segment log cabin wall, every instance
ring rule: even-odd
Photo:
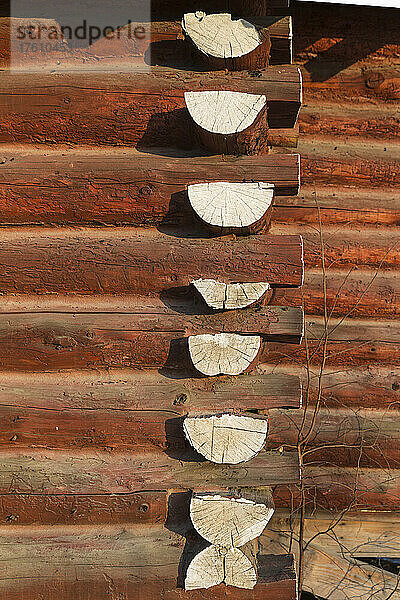
[[[7,536],[7,550],[19,557],[12,588],[5,586],[4,598],[15,600],[45,591],[45,598],[89,596],[135,599],[135,586],[146,568],[148,598],[160,598],[159,577],[171,577],[165,556],[175,565],[181,553],[176,522],[166,534],[161,525],[167,517],[165,494],[152,491],[144,473],[142,490],[132,494],[132,470],[136,467],[128,453],[133,433],[131,412],[144,401],[125,392],[143,386],[142,376],[153,395],[159,388],[159,373],[130,372],[136,358],[131,344],[140,334],[128,330],[124,314],[132,321],[131,299],[125,293],[94,309],[91,300],[78,319],[75,298],[36,300],[32,295],[47,289],[45,258],[57,261],[57,248],[70,252],[67,271],[59,264],[58,292],[90,278],[90,266],[79,262],[80,274],[69,268],[82,253],[82,238],[100,239],[94,262],[100,264],[120,230],[126,237],[143,222],[162,241],[165,228],[188,226],[181,187],[202,180],[200,169],[212,174],[207,157],[184,157],[188,170],[177,183],[157,174],[160,167],[175,172],[182,156],[162,157],[144,154],[134,179],[128,167],[138,155],[124,146],[127,139],[117,113],[110,122],[95,112],[99,97],[113,90],[95,87],[85,119],[94,118],[103,131],[89,140],[96,148],[74,147],[66,159],[63,143],[77,142],[83,122],[64,110],[76,82],[72,77],[68,93],[50,101],[61,126],[56,133],[48,131],[40,118],[42,107],[39,99],[29,126],[19,117],[28,107],[21,98],[16,119],[4,125],[1,204],[4,233],[2,285],[10,286],[3,306],[1,400],[3,407],[2,449],[5,468],[1,507],[2,535]],[[398,14],[397,10],[302,3],[292,5],[294,63],[302,68],[305,101],[300,114],[300,141],[285,123],[277,123],[277,150],[264,157],[225,158],[216,178],[235,177],[240,181],[251,167],[256,181],[269,164],[280,189],[272,211],[270,235],[303,235],[306,270],[303,289],[274,287],[272,305],[294,307],[305,304],[307,336],[300,346],[270,342],[256,373],[271,377],[269,452],[283,448],[283,461],[294,454],[303,415],[297,408],[299,393],[296,374],[303,380],[303,400],[309,399],[305,423],[310,434],[303,462],[307,513],[305,542],[318,533],[305,552],[304,589],[329,598],[398,598],[397,577],[359,561],[366,556],[399,556],[398,511],[399,484],[397,419],[399,406],[398,337],[396,318],[398,311],[398,139],[399,75]],[[285,462],[286,479],[275,488],[276,517],[261,541],[264,554],[284,552],[299,496],[294,463]],[[203,383],[172,381],[173,406],[165,405],[171,420],[182,417],[185,401],[201,407],[215,398]],[[50,580],[49,553],[61,563],[70,561],[78,575],[71,581],[71,568],[64,567],[56,587],[41,588],[36,577],[25,578],[28,563]],[[158,422],[143,415],[137,442],[148,446],[148,431],[154,434],[151,444],[165,443],[166,435]],[[36,254],[34,262],[16,276],[6,255],[11,247],[22,262],[31,242]],[[97,279],[94,271],[89,285],[113,294],[126,275],[122,275]],[[247,394],[240,408],[258,408],[265,400],[261,394],[248,394],[255,381],[241,383]],[[276,67],[290,47],[290,29],[276,36]],[[156,16],[175,40],[178,27],[159,7]],[[141,329],[150,362],[161,355],[151,336]],[[3,102],[22,89],[5,72]],[[302,189],[297,197],[296,158],[286,158],[288,152],[301,154]],[[145,548],[157,546],[158,566],[151,570]],[[86,561],[85,545],[92,548],[88,577],[75,565]],[[160,204],[165,184],[176,194],[169,205]],[[293,594],[293,565],[288,564],[285,586]],[[39,124],[29,146],[24,142],[32,123]],[[157,473],[172,466],[168,461],[149,465]],[[332,526],[343,541],[341,545],[328,534]],[[261,468],[256,462],[252,474],[256,486]],[[257,93],[260,77],[248,76]],[[159,45],[159,62],[170,55]],[[129,84],[119,82],[118,94],[126,92]],[[121,239],[118,258],[129,246]],[[44,155],[52,168],[41,171]],[[282,463],[276,462],[273,477],[282,471]],[[51,135],[52,147],[39,145]],[[164,598],[185,595],[176,589]],[[36,485],[47,495],[31,494]],[[136,547],[137,528],[144,543]],[[70,494],[71,476],[78,492]],[[231,394],[222,384],[217,394]],[[164,133],[159,124],[150,135]],[[114,457],[123,455],[122,467]]]

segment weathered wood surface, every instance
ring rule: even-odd
[[[337,546],[335,551],[325,544],[323,538],[309,539],[310,542],[304,554],[304,572],[303,589],[319,597],[331,596],[340,600],[357,600],[361,598],[372,598],[381,600],[400,599],[399,581],[397,576],[379,567],[368,564],[346,554],[345,550],[341,545],[341,540],[337,538]],[[261,543],[264,552],[281,552],[288,548],[293,546],[293,537],[288,531],[281,531],[279,525],[274,531],[268,530],[261,539]],[[331,532],[331,536],[333,539],[335,534]]]
[[[0,476],[0,493],[65,494],[119,494],[156,490],[181,490],[196,489],[197,491],[224,490],[234,487],[252,487],[296,483],[299,478],[299,458],[293,453],[264,452],[244,465],[236,466],[212,464],[206,461],[196,462],[192,453],[187,461],[183,452],[174,453],[175,458],[165,453],[143,452],[139,453],[87,452],[72,452],[39,449],[35,450],[18,449],[1,451],[2,470]]]
[[[185,224],[188,232],[193,217],[186,191],[188,185],[216,181],[265,181],[274,185],[275,196],[286,194],[297,194],[300,181],[300,155],[277,154],[249,157],[173,157],[140,153],[132,149],[118,149],[48,148],[44,149],[24,146],[4,145],[2,149],[0,169],[0,222],[4,224],[21,223],[47,223],[52,224],[75,223],[152,225],[163,226]]]
[[[73,51],[68,49],[68,39],[63,45],[62,51],[57,50],[57,46],[50,52],[43,53],[33,52],[20,56],[13,56],[13,65],[19,62],[25,66],[29,60],[36,68],[49,63],[57,69],[61,65],[81,63],[83,58],[86,65],[99,67],[99,62],[103,68],[120,66],[126,61],[138,61],[139,57],[152,65],[179,66],[193,68],[193,61],[184,50],[182,30],[180,21],[187,7],[183,11],[176,14],[176,20],[171,20],[172,14],[167,15],[167,20],[157,20],[154,15],[151,23],[135,23],[135,27],[143,27],[145,35],[141,34],[139,38],[131,40],[127,26],[119,29],[120,37],[109,41],[100,40],[85,48]],[[264,32],[270,37],[271,43],[270,64],[275,65],[292,63],[292,21],[290,16],[274,17],[253,17],[248,14],[247,18],[259,31]],[[0,17],[0,67],[7,70],[10,65],[10,26],[15,27],[25,23],[27,19]],[[239,18],[247,17],[241,9]],[[53,22],[52,24],[59,30],[59,23]],[[40,20],[44,24],[49,25],[49,20]],[[124,64],[125,68],[129,70],[132,65]],[[13,50],[18,52],[18,44]]]
[[[114,526],[106,527],[99,533],[98,528],[89,527],[25,528],[15,528],[12,537],[8,528],[1,528],[2,540],[0,556],[8,562],[10,554],[19,558],[11,562],[8,578],[2,580],[0,599],[17,600],[22,596],[28,600],[43,595],[47,600],[67,599],[74,597],[88,598],[124,595],[133,600],[140,600],[144,595],[151,600],[170,600],[188,598],[192,600],[219,600],[228,596],[234,600],[261,600],[266,595],[273,600],[284,598],[288,600],[296,600],[295,583],[296,579],[293,555],[260,556],[260,584],[252,591],[227,590],[224,585],[205,592],[185,592],[176,585],[183,577],[178,567],[185,542],[183,535],[159,526],[149,528],[129,526],[123,528]]]
[[[110,415],[123,411],[157,411],[177,417],[202,412],[228,410],[239,413],[248,410],[264,410],[281,407],[300,408],[302,390],[299,376],[275,371],[267,375],[258,374],[208,379],[192,379],[185,377],[183,371],[180,378],[171,379],[153,371],[114,370],[109,372],[30,373],[19,373],[0,372],[0,404],[3,409],[37,410],[42,415],[55,413],[66,414],[77,409],[96,415],[98,410],[104,410]]]
[[[11,228],[3,231],[0,246],[0,289],[2,293],[49,293],[112,294],[157,295],[169,289],[188,286],[192,280],[202,277],[210,277],[228,283],[241,282],[268,281],[272,286],[301,286],[303,275],[302,241],[300,236],[252,236],[233,240],[228,245],[224,239],[198,239],[171,236],[155,230],[125,228],[122,236],[119,230],[110,228],[78,230]]]
[[[220,89],[266,95],[268,102],[269,128],[294,128],[301,103],[301,76],[298,67],[269,67],[260,77],[239,73],[221,74],[186,72],[184,78],[180,77],[180,71],[159,67],[153,69],[151,73],[108,73],[105,79],[103,74],[87,73],[31,74],[3,73],[0,100],[0,113],[2,117],[0,136],[1,142],[94,144],[98,146],[111,145],[133,146],[143,148],[164,146],[191,149],[194,144],[193,134],[184,101],[184,92]],[[32,90],[27,95],[26,89]]]
[[[3,323],[1,327],[0,364],[2,369],[7,371],[44,370],[50,371],[62,369],[134,368],[152,368],[156,367],[175,372],[185,369],[189,376],[196,376],[189,356],[187,336],[184,329],[154,331],[154,315],[143,316],[139,305],[137,316],[128,307],[127,312],[121,312],[120,306],[115,313],[108,308],[103,312],[78,312],[74,309],[70,312],[43,312],[44,308],[31,312],[21,311],[2,314]],[[297,344],[302,333],[303,321],[301,309],[295,309],[289,322],[290,328],[285,325],[280,340],[288,339]],[[276,346],[268,340],[261,348],[260,359],[268,355],[272,346],[274,351]],[[254,326],[259,327],[260,314],[256,311],[254,317]],[[234,319],[234,315],[229,314],[224,324],[226,328],[230,319]],[[208,315],[212,318],[223,318],[219,315]],[[287,350],[286,344],[281,343],[282,347]],[[144,329],[146,320],[148,329]]]
[[[263,69],[269,65],[270,38],[269,31],[259,32],[256,26],[244,19],[234,19],[230,13],[215,14],[217,13],[208,14],[203,11],[186,12],[182,19],[182,30],[194,58],[208,70],[214,70],[225,69],[234,71],[239,70],[250,70]]]

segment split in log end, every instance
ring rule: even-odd
[[[227,547],[240,547],[260,536],[270,520],[274,512],[273,502],[268,506],[242,497],[236,498],[221,495],[199,494],[194,494],[191,499],[190,514],[193,525],[196,530],[201,536],[212,544]]]
[[[201,296],[209,307],[216,310],[231,310],[245,308],[259,301],[271,288],[269,284],[261,282],[257,283],[247,283],[225,284],[212,279],[199,279],[191,282]]]
[[[195,368],[201,373],[208,376],[221,375],[219,374],[237,375],[245,371],[255,359],[259,352],[261,347],[261,336],[245,336],[233,333],[221,333],[213,335],[209,334],[189,336],[188,341],[189,351],[190,357]]]
[[[184,420],[183,427],[185,435],[192,447],[209,461],[220,464],[236,464],[248,461],[255,457],[265,445],[268,428],[268,422],[266,418],[249,417],[244,415],[223,414],[208,416],[188,417]]]
[[[188,197],[192,208],[201,221],[212,231],[216,233],[232,233],[244,235],[257,232],[270,223],[274,192],[274,184],[261,182],[251,183],[212,182],[208,183],[195,184],[188,186]]]
[[[247,556],[240,550],[236,548],[225,548],[218,546],[211,545],[204,550],[197,554],[191,562],[186,572],[185,585],[185,590],[202,589],[206,589],[222,583],[232,586],[245,589],[253,589],[257,582],[257,575],[255,567]]]

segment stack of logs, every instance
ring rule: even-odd
[[[258,374],[256,362],[269,354],[269,344],[300,344],[305,322],[302,308],[268,306],[277,288],[299,288],[303,281],[303,253],[301,236],[273,236],[267,233],[274,197],[299,192],[299,156],[278,148],[297,144],[296,121],[301,102],[301,77],[297,68],[268,66],[274,43],[270,27],[227,14],[196,11],[183,15],[182,29],[188,60],[196,70],[177,80],[166,68],[106,79],[68,73],[35,75],[35,104],[25,99],[29,75],[5,74],[2,89],[19,99],[3,109],[7,116],[1,128],[3,141],[13,143],[4,152],[1,208],[2,224],[12,224],[0,239],[0,286],[3,297],[0,355],[2,370],[8,372],[0,391],[9,401],[13,432],[3,452],[1,486],[11,496],[18,522],[8,532],[8,545],[29,544],[31,569],[37,574],[24,598],[100,597],[106,583],[111,596],[119,599],[120,586],[132,586],[126,598],[223,597],[227,588],[231,598],[243,600],[267,597],[294,600],[297,594],[293,555],[258,555],[257,540],[274,513],[273,487],[295,484],[301,475],[296,453],[266,450],[269,408],[300,408],[301,386],[297,376]],[[109,580],[108,553],[113,551],[113,537],[83,528],[46,532],[47,507],[53,503],[58,514],[56,523],[71,524],[61,497],[89,498],[90,514],[78,523],[96,523],[95,497],[108,507],[128,494],[132,501],[121,521],[154,524],[145,531],[138,527],[125,530],[128,543],[121,573]],[[32,523],[21,507],[22,495],[41,506],[40,534],[17,526]],[[94,562],[89,575],[82,575],[81,565],[87,562],[86,547],[107,556]],[[91,444],[74,445],[72,431],[86,430],[92,422]],[[22,559],[10,568],[9,582],[25,577],[27,564]],[[0,597],[12,600],[25,594],[18,588],[1,590]],[[75,550],[62,563],[60,538]],[[81,144],[116,144],[112,150],[77,146]],[[134,571],[134,578],[124,582],[124,569]],[[52,561],[61,566],[62,577],[55,576]],[[42,142],[59,144],[54,148],[39,146]],[[10,188],[20,202],[10,202]],[[102,429],[102,440],[96,440],[95,430]],[[82,56],[69,56],[70,66]],[[14,227],[29,223],[46,227]],[[176,534],[187,539],[184,549]],[[175,151],[155,151],[162,145]],[[80,229],[76,225],[101,226]]]

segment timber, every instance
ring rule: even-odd
[[[188,337],[188,345],[190,357],[196,370],[204,375],[211,376],[222,374],[237,375],[247,370],[255,359],[259,352],[261,347],[261,340],[260,336],[245,336],[233,333],[220,333],[215,335],[205,334],[196,335]]]
[[[190,504],[190,516],[194,527],[199,534],[210,543],[227,548],[231,546],[240,548],[261,534],[269,522],[274,512],[274,506],[271,492],[268,505],[263,503],[257,503],[242,496],[237,498],[226,495],[193,494]]]
[[[186,232],[192,229],[190,204],[187,195],[187,186],[209,182],[227,181],[235,183],[266,180],[274,185],[275,196],[298,194],[300,177],[300,156],[295,154],[276,154],[248,157],[232,157],[156,156],[125,148],[102,149],[49,147],[37,148],[18,145],[2,147],[2,163],[0,167],[0,224],[22,223],[57,224],[120,224],[164,226],[185,226]]]
[[[210,182],[203,184],[196,184],[188,186],[188,197],[191,206],[201,221],[212,231],[219,233],[227,233],[244,234],[255,233],[261,230],[264,226],[268,226],[270,221],[274,190],[273,184],[260,182],[254,183]]]
[[[200,491],[217,490],[227,491],[232,487],[241,488],[296,483],[299,478],[299,462],[296,453],[264,452],[242,467],[219,465],[206,461],[198,462],[186,459],[183,450],[178,455],[182,460],[160,453],[149,452],[133,454],[129,451],[125,453],[95,452],[70,452],[38,449],[28,450],[1,451],[2,470],[0,476],[0,494],[19,493],[46,494],[101,494],[105,493],[122,494],[155,490],[174,490],[181,491],[193,489]]]
[[[167,20],[157,20],[156,16],[149,22],[135,24],[135,26],[144,29],[146,34],[143,38],[132,40],[129,36],[129,27],[119,27],[119,36],[106,42],[100,39],[87,48],[71,49],[64,43],[61,52],[55,47],[45,53],[30,52],[18,55],[18,44],[13,49],[13,68],[18,66],[26,68],[29,62],[32,67],[45,69],[76,68],[83,60],[93,68],[101,64],[102,68],[119,67],[129,71],[132,67],[132,60],[151,65],[174,65],[189,69],[194,69],[193,58],[183,51],[183,45],[181,23],[182,16],[187,9],[187,5],[181,12],[176,14],[176,20],[170,20],[172,15],[168,15]],[[292,21],[290,16],[252,16],[247,12],[244,17],[259,31],[262,38],[271,38],[270,65],[292,64]],[[10,39],[12,27],[17,34],[18,27],[26,23],[26,19],[18,18],[0,17],[0,68],[5,70],[10,68]],[[56,32],[60,31],[60,25],[52,19],[34,19],[39,24],[56,27]],[[237,17],[243,18],[244,14],[242,9]]]
[[[268,100],[268,122],[271,129],[294,128],[301,103],[301,77],[298,68],[290,66],[280,67],[270,67],[258,77],[240,73],[208,73],[206,79],[202,73],[186,72],[183,79],[179,70],[155,68],[149,73],[108,73],[107,78],[97,73],[76,74],[72,73],[46,74],[23,74],[3,72],[2,77],[2,91],[0,95],[0,112],[3,116],[0,128],[0,142],[67,143],[102,146],[118,145],[138,147],[142,149],[150,147],[171,147],[192,149],[194,142],[190,121],[185,108],[184,93],[188,91],[224,90],[254,94],[265,94]]]
[[[190,116],[193,120],[198,138],[201,145],[212,154],[232,154],[237,155],[246,154],[251,155],[268,152],[268,144],[267,100],[265,95],[258,95],[240,92],[235,92],[224,90],[215,91],[185,92],[185,102]]]
[[[191,282],[208,306],[216,310],[229,310],[243,308],[250,306],[258,302],[262,299],[266,300],[271,298],[273,293],[268,283],[254,283],[226,284],[210,279],[199,279]]]
[[[222,600],[226,595],[226,586],[220,586],[208,592],[187,592],[176,586],[180,556],[184,546],[184,538],[160,524],[146,528],[126,524],[121,536],[121,526],[106,526],[99,531],[98,527],[13,527],[13,532],[5,525],[0,530],[3,539],[7,538],[7,543],[0,546],[0,560],[9,560],[10,553],[17,555],[25,545],[30,547],[29,555],[18,554],[19,560],[12,561],[8,572],[9,578],[1,580],[0,600],[18,600],[22,597],[31,600],[41,594],[46,594],[49,600],[66,600],[79,594],[80,597],[106,598],[110,589],[119,592],[125,590],[131,600],[140,600],[145,596],[153,600],[162,596],[167,600],[190,598],[192,600]],[[295,584],[296,580],[293,555],[261,555],[259,559],[259,582],[253,593],[254,600],[263,600],[266,596],[272,600],[296,600]],[[240,600],[246,600],[247,591],[235,596]],[[54,568],[54,564],[63,571],[62,579]]]
[[[250,70],[263,69],[269,65],[269,53],[271,44],[268,31],[261,35],[255,26],[243,19],[233,19],[229,13],[207,14],[201,11],[197,11],[193,13],[186,13],[182,20],[182,28],[186,38],[193,49],[194,58],[205,65],[210,70],[228,69],[233,71],[240,70]]]
[[[237,548],[223,548],[219,546],[210,545],[195,556],[189,565],[186,573],[185,584],[185,590],[206,589],[223,583],[227,586],[231,586],[246,589],[253,589],[257,582],[257,577],[256,568],[245,554]]]
[[[300,236],[256,236],[232,240],[228,245],[224,239],[197,239],[171,236],[154,230],[125,228],[122,235],[118,229],[34,229],[23,228],[4,230],[0,243],[0,287],[3,294],[10,293],[34,294],[47,293],[114,294],[157,295],[172,288],[187,287],[195,278],[210,277],[226,283],[239,283],[259,281],[268,281],[272,287],[280,286],[288,287],[301,285],[303,276],[302,242]]]
[[[186,437],[195,450],[209,461],[220,464],[237,464],[249,461],[259,453],[265,444],[268,428],[268,421],[264,418],[256,418],[245,414],[239,415],[223,414],[221,415],[186,417],[183,423],[183,429]]]

